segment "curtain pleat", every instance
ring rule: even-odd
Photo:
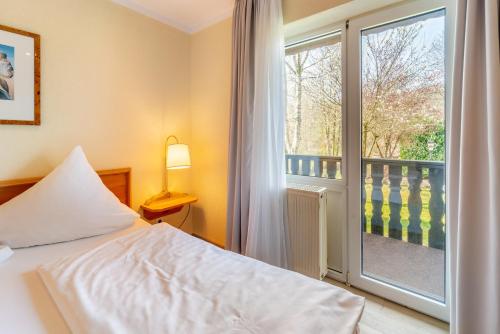
[[[226,248],[237,253],[243,253],[246,248],[248,226],[250,181],[250,160],[252,149],[252,129],[247,125],[252,123],[254,87],[254,43],[255,39],[254,28],[254,0],[240,0],[235,3],[233,19],[232,73],[231,113],[229,147],[228,186],[228,198],[226,244]]]
[[[450,135],[450,150],[449,154],[450,172],[449,178],[450,192],[449,210],[451,259],[451,329],[453,333],[500,333],[500,190],[500,85],[499,4],[498,0],[457,0],[457,11]]]

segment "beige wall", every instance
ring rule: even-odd
[[[315,14],[351,1],[352,0],[282,0],[283,6],[283,10],[284,22],[287,23],[292,22],[305,17]]]
[[[0,125],[0,179],[7,179],[43,175],[60,162],[75,145],[81,144],[86,152],[91,163],[98,169],[131,166],[133,170],[133,203],[136,208],[144,199],[160,190],[164,163],[163,156],[163,142],[166,135],[173,133],[185,141],[190,141],[191,123],[189,108],[189,35],[178,31],[105,0],[45,0],[41,1],[25,0],[0,0],[0,23],[6,25],[36,33],[41,35],[42,74],[41,97],[42,125],[38,127]],[[190,190],[190,171],[179,172],[171,177],[173,189]]]
[[[218,244],[224,244],[226,223],[227,169],[229,125],[231,70],[231,20],[229,19],[193,35],[191,42],[191,102],[192,124],[192,158],[193,162],[192,181],[193,190],[200,199],[193,212],[194,232]]]

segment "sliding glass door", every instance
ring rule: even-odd
[[[347,157],[348,169],[349,257],[350,281],[354,285],[445,320],[448,316],[447,307],[445,187],[446,117],[446,10],[443,2],[422,0],[410,2],[349,21],[348,38],[348,148]]]

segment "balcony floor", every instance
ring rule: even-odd
[[[363,252],[364,257],[363,268],[363,273],[367,276],[380,279],[386,282],[399,286],[435,299],[442,300],[444,295],[445,252],[441,250],[426,247],[367,233],[364,233]]]

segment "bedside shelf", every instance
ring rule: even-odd
[[[145,218],[150,220],[158,218],[179,212],[186,205],[197,202],[198,198],[192,195],[187,194],[183,193],[178,193],[172,192],[169,197],[164,196],[154,200],[150,203],[141,205],[142,210]]]

